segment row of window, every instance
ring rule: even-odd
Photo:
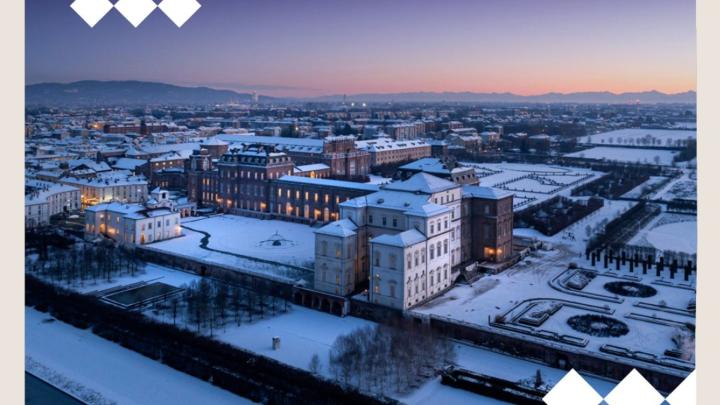
[[[449,242],[446,238],[445,240],[434,243],[430,243],[428,246],[429,255],[431,260],[442,255],[447,255]],[[406,256],[406,269],[413,269],[413,262],[415,267],[425,263],[426,259],[425,249],[419,251],[415,251],[414,254],[408,253]],[[396,270],[398,265],[397,256],[391,253],[388,256],[387,268]],[[378,251],[374,251],[374,266],[378,267],[382,267],[382,253]]]

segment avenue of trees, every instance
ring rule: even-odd
[[[265,319],[288,311],[290,306],[287,300],[273,296],[260,291],[253,291],[234,284],[219,280],[204,278],[184,286],[184,292],[154,305],[154,313],[175,325],[180,325],[195,332],[208,334],[212,336],[217,330],[223,330],[230,326],[238,326],[258,320]]]

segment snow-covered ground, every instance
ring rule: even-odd
[[[616,218],[636,204],[636,202],[628,201],[605,200],[603,207],[597,210],[566,228],[561,232],[553,236],[546,236],[533,229],[517,228],[513,229],[514,235],[521,236],[531,237],[556,244],[563,244],[565,248],[577,254],[583,253],[590,236],[600,232],[606,223]]]
[[[654,194],[653,198],[661,200],[668,201],[675,199],[697,200],[697,179],[695,171],[686,169],[681,176],[668,183],[666,186],[659,190]]]
[[[177,372],[91,334],[59,322],[43,323],[50,316],[27,308],[26,344],[28,356],[44,367],[87,390],[101,393],[106,400],[120,403],[135,402],[144,390],[149,390],[147,400],[159,403],[199,403],[195,401],[185,402],[176,398],[183,395],[184,391],[161,392],[147,387],[152,383],[166,388],[184,380],[176,376]],[[230,323],[223,329],[215,330],[214,338],[298,368],[308,369],[312,355],[317,354],[321,362],[320,373],[331,378],[328,366],[329,350],[337,337],[362,327],[373,326],[373,322],[353,317],[342,318],[291,304],[290,312],[249,323],[245,320],[240,326]],[[532,376],[540,368],[546,381],[553,384],[563,376],[565,371],[458,342],[456,346],[458,367],[514,381]],[[497,404],[504,403],[443,385],[436,378],[400,399],[411,404],[435,404],[438,400],[478,404]],[[142,280],[158,279],[171,285],[181,285],[198,278],[194,275],[151,264],[142,275],[115,280],[110,283],[80,289],[87,292],[120,285],[132,284]],[[208,394],[208,402],[225,404],[224,394],[230,395],[231,400],[242,401],[228,393],[198,380],[193,383],[182,383],[189,388],[201,385],[196,395],[202,395],[207,390],[217,390],[221,393]],[[137,369],[149,374],[141,384],[126,388]],[[599,391],[612,384],[603,380],[590,378],[590,382]],[[124,364],[117,371],[118,378],[114,379],[106,364]],[[272,337],[280,337],[281,343],[279,350],[272,350]],[[87,357],[79,359],[78,351],[82,347]],[[162,315],[153,315],[150,309],[146,314],[162,319]],[[106,368],[101,373],[96,369],[101,367]],[[171,382],[159,384],[158,380]],[[58,345],[69,348],[60,350]]]
[[[314,354],[318,354],[321,364],[321,373],[330,377],[328,365],[329,351],[336,338],[343,334],[347,334],[358,328],[375,325],[373,323],[359,318],[351,317],[339,317],[322,312],[291,304],[291,308],[287,313],[254,322],[250,324],[244,323],[239,326],[229,325],[223,330],[217,330],[213,338],[230,344],[302,369],[309,369],[310,360]],[[280,337],[282,346],[277,350],[272,349],[272,337]]]
[[[564,245],[558,245],[556,249],[549,251],[541,251],[525,259],[515,266],[497,275],[486,276],[470,285],[458,285],[446,293],[413,311],[422,314],[438,316],[487,327],[497,315],[503,315],[525,300],[532,299],[565,300],[598,307],[604,307],[613,312],[611,316],[627,324],[630,330],[627,335],[615,338],[598,338],[573,330],[567,323],[567,319],[573,315],[592,313],[590,310],[564,307],[554,314],[537,329],[588,339],[590,343],[583,349],[598,353],[601,345],[610,344],[625,347],[634,351],[648,352],[662,357],[665,350],[674,348],[672,338],[677,328],[629,318],[625,315],[632,313],[664,319],[680,323],[694,321],[693,317],[640,308],[635,305],[640,302],[684,309],[695,295],[695,291],[653,284],[657,279],[652,271],[643,276],[638,269],[632,275],[641,277],[640,282],[657,289],[657,295],[647,298],[622,297],[622,302],[610,302],[563,292],[551,287],[550,282],[566,271],[569,262],[577,262],[582,267],[591,267],[583,258]],[[616,296],[603,288],[606,283],[620,279],[601,274],[589,283],[582,291],[611,296]],[[629,275],[626,269],[620,275]],[[603,273],[604,269],[595,268]]]
[[[672,164],[673,159],[677,152],[669,150],[646,149],[638,148],[608,147],[594,147],[589,149],[564,155],[564,156],[598,160],[605,160],[610,161],[664,165],[668,166]]]
[[[97,336],[88,331],[75,328],[59,321],[45,322],[51,316],[26,307],[25,314],[25,349],[28,360],[26,365],[41,378],[52,381],[63,380],[61,389],[74,388],[74,395],[78,396],[84,391],[100,393],[103,398],[97,403],[138,404],[248,404],[252,402],[201,380],[188,375]],[[50,375],[61,376],[51,379]]]
[[[558,195],[569,196],[574,188],[593,180],[604,174],[589,169],[538,164],[504,163],[479,163],[466,162],[462,164],[474,167],[479,178],[481,185],[503,189],[514,193],[514,206],[516,211],[524,209]]]
[[[695,130],[648,129],[642,128],[628,128],[601,133],[578,138],[578,143],[583,143],[597,145],[609,144],[624,145],[647,146],[676,146],[677,141],[685,141],[689,139],[696,139],[697,135]]]
[[[689,215],[670,213],[663,213],[656,217],[638,232],[629,242],[629,245],[650,246],[663,251],[667,250],[693,254],[697,254],[697,217],[693,215]]]
[[[651,176],[649,179],[621,196],[624,198],[640,198],[644,191],[649,188],[657,185],[668,179],[668,177],[660,176]]]
[[[105,279],[99,279],[95,281],[86,281],[81,284],[79,280],[69,285],[63,282],[56,283],[62,287],[68,288],[80,293],[92,293],[120,286],[142,282],[146,282],[155,281],[178,287],[184,284],[189,284],[195,280],[199,280],[200,276],[189,273],[176,270],[152,263],[144,263],[144,269],[133,276],[128,274],[117,277],[113,277],[109,282]]]
[[[296,280],[301,278],[294,269],[281,266],[285,264],[313,270],[315,246],[314,228],[307,225],[274,220],[267,220],[231,215],[220,215],[209,217],[200,217],[184,221],[183,237],[168,240],[147,245],[147,248],[220,264],[246,271],[289,280]],[[208,249],[202,248],[202,240],[209,234]]]

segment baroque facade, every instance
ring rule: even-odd
[[[475,262],[507,260],[512,253],[512,194],[477,186],[465,186],[422,172],[404,181],[388,184],[375,193],[340,203],[340,219],[316,230],[315,288],[328,293],[347,295],[367,287],[370,302],[401,309],[407,309],[442,293],[456,281],[463,267]]]

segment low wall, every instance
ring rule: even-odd
[[[155,263],[198,274],[199,275],[222,280],[237,284],[257,292],[262,292],[292,301],[293,281],[265,276],[257,275],[227,266],[208,262],[144,247],[140,246],[135,249],[135,254],[142,260]]]

